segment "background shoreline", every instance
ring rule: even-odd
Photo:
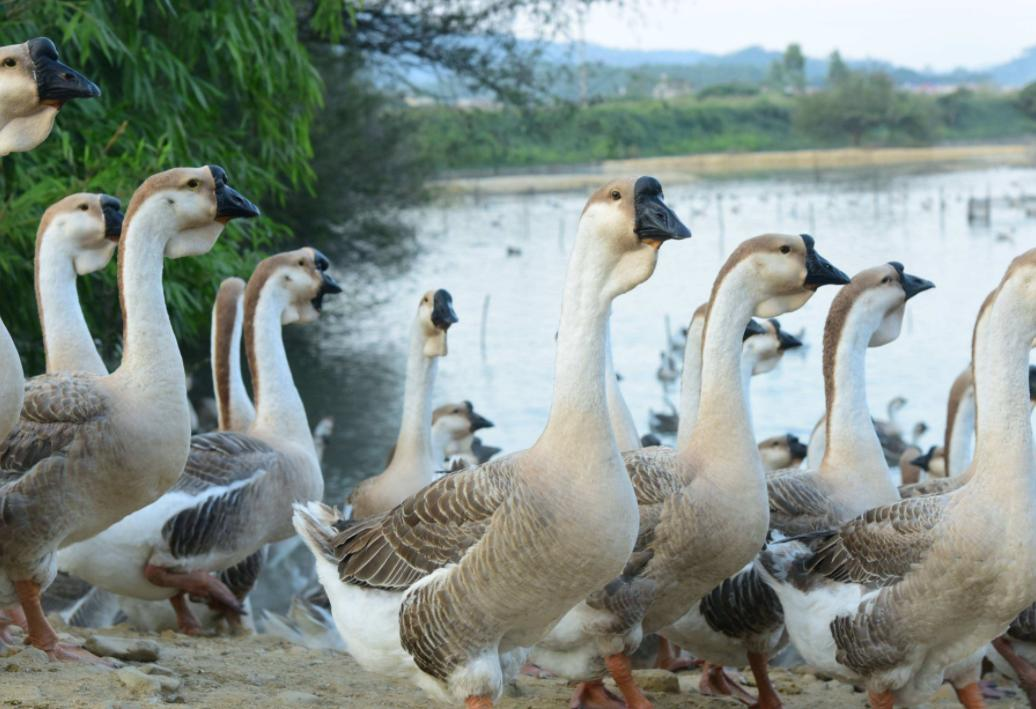
[[[532,170],[490,171],[465,171],[439,177],[432,183],[454,194],[491,194],[538,193],[592,189],[611,178],[633,174],[651,174],[668,184],[692,182],[702,177],[746,175],[764,173],[834,170],[880,167],[899,167],[943,165],[947,167],[988,165],[1009,166],[1036,165],[1036,143],[1019,143],[1005,144],[950,145],[921,147],[808,149],[780,151],[724,152],[600,161],[578,165],[560,165]]]

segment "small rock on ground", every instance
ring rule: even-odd
[[[642,690],[650,692],[671,693],[680,693],[679,677],[674,673],[666,670],[658,669],[644,669],[642,670],[634,670],[632,674],[635,681]]]
[[[159,644],[151,640],[145,639],[131,639],[99,635],[94,635],[89,637],[84,645],[85,649],[97,656],[110,657],[124,661],[141,662],[154,662],[159,659],[161,652]]]

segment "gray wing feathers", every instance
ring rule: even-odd
[[[753,567],[748,567],[725,581],[700,600],[700,612],[712,629],[729,637],[744,639],[771,634],[783,625],[783,610],[778,598]]]
[[[202,555],[214,549],[234,548],[241,533],[253,527],[256,504],[264,493],[264,483],[277,468],[279,461],[278,453],[266,443],[242,434],[221,432],[192,437],[191,450],[184,472],[174,487],[175,491],[197,495],[200,501],[169,518],[163,525],[162,534],[172,556],[178,558]]]
[[[837,527],[839,522],[837,512],[826,493],[818,486],[814,477],[810,473],[788,474],[772,477],[767,481],[770,515],[770,529],[779,530],[786,536],[790,536]]]
[[[898,582],[913,566],[924,558],[936,537],[933,530],[942,518],[946,503],[943,497],[910,498],[891,505],[871,509],[849,522],[814,546],[815,552],[806,563],[806,570],[840,582],[858,583],[874,585],[888,585]]]

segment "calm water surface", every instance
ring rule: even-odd
[[[941,442],[948,386],[968,361],[972,325],[980,302],[998,281],[1012,256],[1036,245],[1036,217],[1027,217],[1015,198],[1036,192],[1036,169],[1000,168],[962,171],[872,175],[860,171],[666,184],[667,200],[692,230],[694,238],[662,247],[657,269],[651,280],[616,301],[612,323],[616,369],[624,377],[622,387],[642,433],[648,430],[649,411],[668,409],[655,369],[666,342],[665,316],[676,330],[706,298],[719,265],[741,240],[764,232],[811,233],[821,254],[850,275],[888,260],[902,260],[907,271],[933,280],[938,287],[911,300],[900,339],[867,355],[867,387],[872,413],[883,419],[886,401],[902,394],[909,402],[898,419],[907,429],[921,419],[931,427],[924,444]],[[481,433],[484,441],[510,451],[528,447],[543,429],[550,403],[554,345],[566,261],[586,192],[458,198],[408,214],[417,234],[417,253],[394,268],[335,272],[346,293],[328,302],[320,324],[292,336],[293,369],[312,420],[333,414],[337,428],[325,458],[328,501],[338,504],[356,481],[380,471],[398,431],[408,333],[420,294],[431,288],[448,288],[461,321],[449,331],[449,354],[440,365],[435,403],[468,399],[497,426]],[[790,431],[805,437],[823,411],[820,346],[824,319],[835,289],[828,287],[781,322],[792,332],[803,330],[807,347],[786,357],[775,372],[753,379],[752,406],[757,438]],[[969,228],[966,217],[967,198],[993,196],[993,225]],[[508,246],[521,251],[509,257]]]

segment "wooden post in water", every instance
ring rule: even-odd
[[[480,350],[483,361],[487,358],[486,338],[487,322],[489,306],[491,297],[488,292],[484,297],[482,309],[480,328]]]

